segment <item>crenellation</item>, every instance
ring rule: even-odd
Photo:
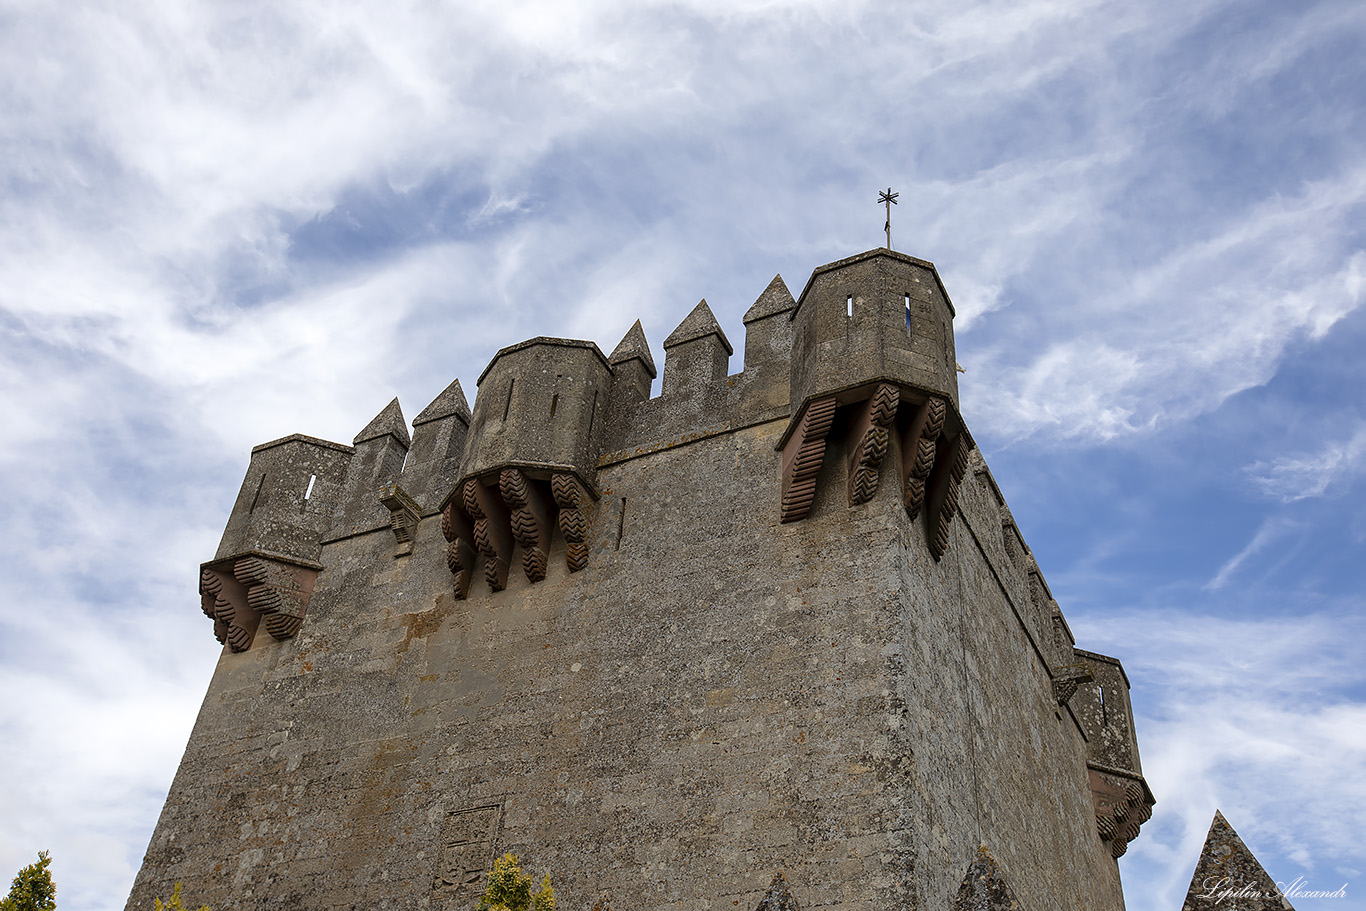
[[[794,330],[791,314],[797,304],[780,275],[776,275],[743,317],[745,333],[743,374],[749,395],[758,407],[768,409],[790,402],[790,368]]]
[[[661,394],[649,397],[656,369],[639,320],[607,358],[593,342],[539,337],[499,350],[481,375],[472,410],[455,381],[415,419],[411,443],[396,399],[348,447],[295,437],[257,448],[218,558],[200,569],[201,606],[226,647],[128,907],[141,907],[160,886],[182,879],[217,910],[238,911],[266,902],[309,908],[469,905],[492,858],[509,849],[555,880],[559,907],[583,911],[610,894],[618,906],[789,908],[820,905],[844,911],[1025,905],[1122,911],[1116,858],[1151,812],[1120,664],[1078,649],[958,409],[951,305],[931,264],[883,248],[818,268],[797,301],[776,276],[745,315],[744,371],[727,375],[731,347],[705,300],[668,336]],[[307,520],[271,518],[311,476]]]
[[[651,388],[657,372],[641,323],[638,319],[610,355],[609,360],[613,376],[604,429],[604,450],[610,451],[624,448],[628,439],[633,438],[632,431],[637,423],[638,413],[651,399]]]
[[[353,452],[338,504],[333,514],[331,525],[323,539],[324,543],[343,537],[388,527],[391,513],[379,502],[378,493],[381,486],[398,481],[411,443],[411,438],[397,398],[393,398],[353,440]]]
[[[721,397],[728,372],[728,360],[734,351],[704,298],[664,341],[665,362],[661,396],[670,405],[666,416],[673,425],[696,424],[703,417],[704,409]]]
[[[412,445],[405,460],[399,482],[421,507],[425,516],[439,512],[439,505],[458,480],[472,415],[458,378],[449,384],[413,421]]]

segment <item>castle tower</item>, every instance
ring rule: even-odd
[[[1154,804],[1141,773],[1126,680],[1116,659],[1080,650],[958,409],[951,306],[932,264],[883,249],[818,268],[798,299],[775,277],[747,313],[743,370],[728,374],[733,348],[704,300],[667,337],[661,394],[650,397],[656,367],[638,322],[606,358],[593,342],[540,338],[502,349],[481,376],[472,411],[453,385],[419,415],[411,451],[396,401],[348,447],[311,441],[272,472],[256,453],[202,598],[226,647],[127,907],[141,909],[182,880],[188,900],[233,909],[370,907],[472,909],[494,856],[510,850],[554,881],[562,911],[588,911],[607,893],[614,909],[872,909],[1123,908],[1117,860]],[[294,504],[305,467],[329,499],[291,536],[242,504]],[[298,619],[289,635],[240,638],[217,611],[243,628],[277,615]],[[299,540],[270,557],[265,542]]]

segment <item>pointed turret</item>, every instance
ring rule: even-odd
[[[744,354],[744,371],[753,395],[761,396],[765,404],[771,407],[780,405],[790,399],[788,387],[793,336],[793,323],[789,316],[797,305],[780,275],[776,275],[743,318],[746,331]]]
[[[460,383],[456,378],[414,419],[413,443],[404,466],[400,483],[406,493],[420,503],[424,511],[432,511],[451,490],[457,480],[471,416],[471,411]]]
[[[633,360],[639,361],[651,379],[658,375],[642,325],[638,318],[607,359],[614,369]]]
[[[1242,911],[1293,911],[1291,904],[1284,897],[1274,881],[1220,812],[1216,811],[1181,911],[1218,911],[1235,906]]]
[[[778,273],[743,317],[743,322],[747,325],[769,317],[789,312],[796,308],[796,302],[782,278]]]
[[[423,424],[454,416],[461,418],[468,425],[471,418],[471,411],[459,380],[455,379],[414,419],[413,423],[415,428]]]
[[[662,394],[667,398],[699,399],[716,390],[727,375],[728,360],[733,349],[704,298],[665,340],[664,347],[666,354]]]
[[[728,355],[733,354],[733,349],[704,298],[699,303],[665,340],[664,345],[665,350],[683,345],[688,342],[705,338],[712,335],[716,336]]]
[[[800,911],[800,907],[788,884],[786,878],[782,872],[777,872],[763,898],[756,907],[755,911]]]
[[[378,494],[381,487],[398,480],[411,440],[399,403],[396,397],[384,407],[354,439],[354,451],[343,487],[341,500],[333,516],[332,526],[323,541],[333,540],[387,525],[389,521],[389,511],[379,503]]]
[[[397,397],[395,397],[381,411],[353,440],[353,446],[391,434],[406,450],[411,444],[411,438]]]
[[[637,319],[613,351],[608,360],[613,374],[608,412],[610,424],[606,431],[606,439],[611,442],[618,441],[623,426],[629,422],[637,407],[650,399],[652,384],[657,372],[641,322]]]
[[[986,847],[981,845],[972,861],[956,895],[951,911],[1015,911],[1021,907],[1003,872]]]

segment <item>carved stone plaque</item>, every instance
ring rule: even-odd
[[[501,805],[490,805],[481,807],[457,809],[447,813],[442,827],[437,866],[433,886],[434,890],[461,895],[477,895],[483,892],[487,873],[491,867],[501,814]]]

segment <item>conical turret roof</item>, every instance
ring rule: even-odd
[[[388,435],[392,435],[406,447],[410,446],[411,440],[406,423],[400,407],[399,401],[396,396],[353,440],[353,445]]]
[[[667,349],[714,334],[718,337],[728,354],[733,354],[733,349],[704,298],[678,326],[664,342],[664,348]]]

